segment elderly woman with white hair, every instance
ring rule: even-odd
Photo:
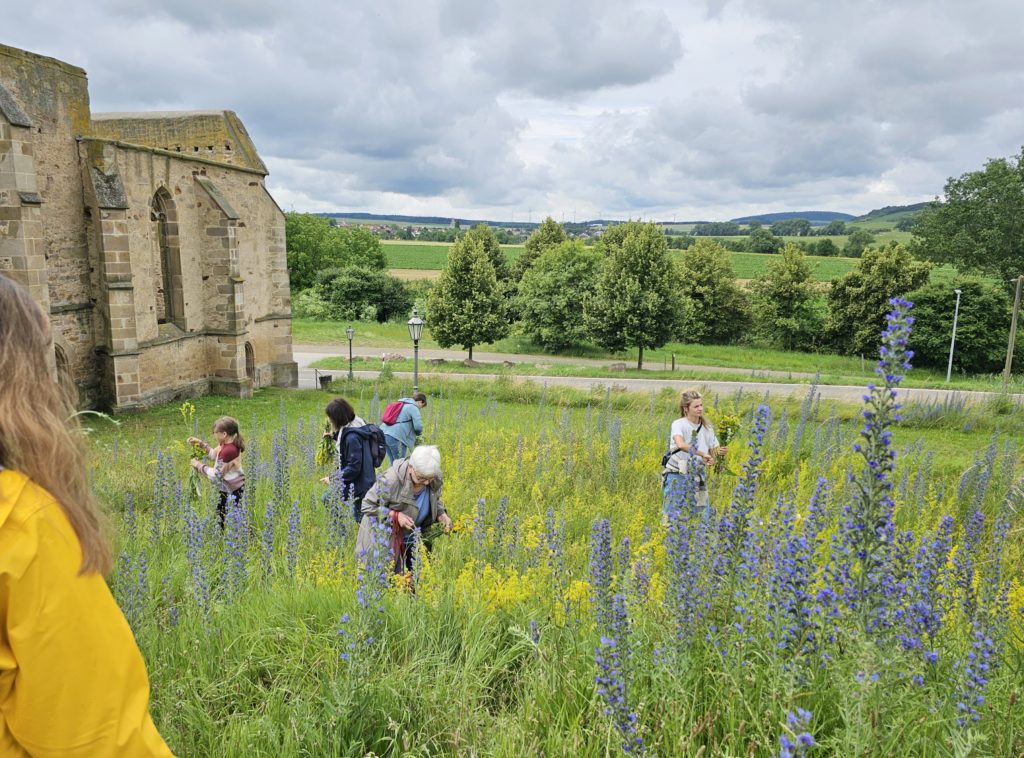
[[[442,487],[441,458],[437,446],[423,445],[415,448],[407,459],[399,459],[380,477],[364,496],[361,508],[363,517],[360,524],[356,548],[357,558],[366,555],[374,546],[374,529],[388,518],[392,526],[392,545],[394,549],[394,568],[397,574],[410,566],[410,550],[414,528],[423,530],[435,522],[441,523],[446,532],[451,530],[452,522],[440,500]]]

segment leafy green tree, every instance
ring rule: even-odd
[[[612,227],[601,237],[596,247],[597,254],[604,260],[594,296],[586,301],[584,309],[589,330],[598,343],[609,350],[620,351],[630,347],[638,347],[638,368],[642,368],[644,349],[661,347],[674,335],[682,304],[679,292],[678,272],[669,255],[665,235],[657,224],[632,221]]]
[[[832,239],[824,238],[815,243],[814,254],[821,256],[835,256],[839,255],[839,249]]]
[[[811,224],[807,219],[799,218],[794,218],[790,219],[783,219],[771,224],[770,229],[773,234],[779,236],[809,236],[812,232],[812,228]]]
[[[319,299],[331,305],[333,317],[338,320],[353,320],[371,318],[381,323],[405,316],[412,308],[412,295],[402,281],[382,271],[353,266],[342,268],[328,269],[317,274],[317,282],[312,291],[316,293]]]
[[[567,239],[564,229],[551,218],[547,217],[528,238],[524,245],[524,249],[515,262],[514,276],[516,281],[521,280],[525,272],[541,254],[546,249],[558,246]]]
[[[485,224],[477,224],[465,235],[467,238],[480,241],[494,269],[497,280],[501,283],[507,282],[511,279],[512,273],[507,259],[500,246],[499,240],[491,228]]]
[[[311,214],[290,212],[285,214],[287,263],[289,268],[290,284],[293,291],[300,291],[313,286],[317,272],[324,269],[337,266],[342,256],[341,242],[334,236],[334,230],[327,218]]]
[[[947,368],[956,298],[955,289],[962,290],[953,365],[957,372],[978,373],[996,372],[1001,369],[1004,361],[1009,331],[1011,304],[1005,288],[977,277],[965,277],[950,283],[928,283],[910,293],[908,297],[914,304],[913,312],[915,319],[910,345],[914,353],[913,365],[928,366],[943,369]]]
[[[885,314],[889,311],[888,300],[893,297],[904,296],[927,282],[932,265],[915,259],[905,247],[894,241],[880,248],[866,250],[859,263],[858,267],[833,283],[828,297],[830,312],[825,336],[830,345],[840,352],[851,355],[877,355],[878,336],[885,326]]]
[[[285,214],[286,228],[286,246],[291,288],[296,292],[313,286],[317,273],[332,268],[355,266],[371,269],[382,270],[386,268],[386,260],[380,240],[367,229],[361,226],[342,228],[334,227],[328,219],[314,214],[289,212]]]
[[[856,229],[849,234],[843,253],[847,257],[854,257],[858,258],[862,256],[867,248],[874,242],[874,235],[869,231],[862,229]]]
[[[809,350],[817,346],[825,319],[824,303],[813,282],[811,268],[800,248],[789,242],[783,249],[780,257],[771,261],[764,272],[752,283],[751,302],[755,337],[766,344],[788,350]]]
[[[774,235],[770,229],[764,228],[760,228],[753,231],[749,236],[746,243],[746,250],[753,253],[767,253],[771,254],[778,253],[783,247],[784,241]]]
[[[736,236],[744,234],[740,224],[733,222],[703,222],[694,225],[693,232],[693,236]],[[758,228],[760,228],[760,222],[758,222]]]
[[[483,243],[479,237],[471,238],[467,235],[453,244],[449,251],[447,264],[440,278],[427,299],[427,326],[442,349],[457,344],[468,351],[471,360],[474,345],[492,342],[507,335],[508,327],[505,312],[505,299],[496,277],[494,269]]]
[[[519,286],[517,306],[523,331],[550,352],[586,342],[588,334],[583,318],[585,303],[595,294],[602,257],[595,249],[586,247],[579,241],[567,241],[556,247],[546,249],[524,274]]]
[[[1006,282],[1024,273],[1024,147],[1019,156],[989,160],[982,170],[970,172],[948,180],[944,189],[945,203],[936,202],[919,214],[914,232],[917,238],[913,247],[915,254],[939,262],[951,263],[961,270],[991,274]]]
[[[372,232],[361,225],[334,229],[334,234],[340,239],[341,257],[339,265],[347,267],[357,267],[382,271],[387,268],[387,262],[380,239]]]
[[[836,219],[831,221],[826,225],[820,228],[817,232],[817,236],[844,236],[847,232],[846,225],[844,221]]]
[[[679,265],[683,297],[690,304],[682,319],[680,336],[685,342],[706,343],[725,343],[737,341],[745,332],[749,324],[749,309],[744,293],[737,284],[729,253],[721,244],[714,240],[700,239],[685,252]]]

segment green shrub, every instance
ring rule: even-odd
[[[907,296],[914,304],[915,321],[911,344],[914,354],[913,365],[943,368],[947,367],[956,299],[955,289],[962,290],[953,363],[956,372],[987,373],[1001,370],[1004,361],[1010,322],[1010,302],[1005,290],[999,286],[974,277],[957,279],[952,283],[929,283],[915,290]]]
[[[333,304],[325,300],[317,289],[311,288],[297,293],[292,297],[292,314],[294,318],[322,321],[338,320],[337,309]]]
[[[395,318],[406,317],[412,306],[412,298],[404,283],[395,277],[380,271],[354,267],[338,269],[329,269],[318,274],[316,288],[320,298],[333,306],[334,318],[341,320],[357,320],[369,317],[382,323]]]

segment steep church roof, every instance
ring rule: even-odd
[[[180,153],[184,156],[199,157],[231,165],[247,167],[266,175],[268,172],[244,126],[236,114],[229,110],[199,110],[172,112],[92,113],[91,136]]]

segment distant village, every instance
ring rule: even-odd
[[[330,217],[331,223],[339,228],[361,226],[382,239],[453,242],[474,224],[456,219],[451,219],[444,223],[404,223],[393,221],[364,220],[347,217]],[[504,225],[487,222],[480,222],[488,225],[496,236],[500,244],[523,244],[539,224],[535,222],[511,223]],[[568,237],[585,241],[599,236],[609,227],[606,222],[588,222],[578,223],[566,222],[562,225]]]

